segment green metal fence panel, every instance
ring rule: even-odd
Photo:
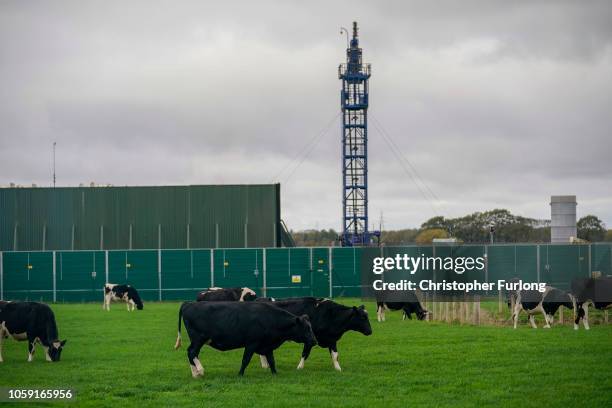
[[[232,287],[249,287],[261,295],[263,287],[263,249],[220,249],[214,251],[214,286],[227,288]]]
[[[266,251],[267,295],[276,298],[311,296],[311,278],[312,272],[310,266],[310,250],[307,248],[271,248]]]
[[[547,245],[540,248],[544,253],[541,257],[541,281],[545,282],[550,285],[565,290],[569,290],[571,281],[575,277],[589,277],[588,266],[588,247],[581,245]]]
[[[197,291],[212,287],[250,287],[259,294],[277,297],[314,296],[320,297],[361,296],[362,273],[372,273],[362,270],[362,262],[376,256],[393,257],[397,254],[406,254],[412,257],[424,256],[451,257],[456,263],[459,258],[487,256],[485,272],[474,270],[458,274],[452,271],[435,271],[435,281],[452,280],[463,281],[482,280],[486,277],[489,282],[519,278],[527,282],[544,282],[568,291],[572,278],[590,276],[592,271],[610,276],[612,268],[612,245],[603,243],[594,245],[523,244],[515,245],[452,245],[364,248],[276,248],[214,249],[79,251],[58,251],[2,252],[2,294],[4,299],[70,302],[102,301],[102,286],[107,280],[112,283],[128,283],[137,288],[144,300],[193,300]],[[413,275],[407,270],[406,278],[414,281],[433,276],[419,273]]]
[[[591,245],[591,272],[600,272],[604,276],[612,276],[612,244],[604,243],[599,243]]]
[[[58,302],[76,302],[103,301],[103,287],[105,283],[105,251],[58,251],[56,254],[56,298]]]
[[[137,288],[143,300],[159,300],[158,251],[142,250],[134,250],[132,251],[109,251],[108,255],[109,283],[129,284]]]
[[[332,279],[333,283],[332,288],[332,293],[333,297],[340,297],[345,296],[356,297],[360,297],[362,293],[361,280],[360,257],[360,248],[332,248]]]
[[[3,254],[3,286],[4,298],[10,300],[24,300],[48,302],[53,301],[53,254],[50,252],[8,252]]]
[[[165,250],[161,252],[162,272],[161,276],[162,300],[195,300],[197,293],[210,287],[211,285],[210,260],[210,250]]]
[[[312,266],[311,291],[313,296],[320,297],[330,297],[331,293],[330,288],[334,282],[330,280],[334,277],[330,273],[330,269],[329,248],[312,248]]]

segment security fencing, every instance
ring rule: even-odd
[[[314,248],[168,249],[154,250],[60,251],[22,251],[0,252],[0,298],[7,300],[32,300],[48,302],[78,302],[101,301],[104,282],[129,283],[138,289],[144,300],[157,301],[193,299],[197,291],[210,287],[249,287],[256,290],[259,296],[286,297],[303,296],[340,297],[344,296],[359,297],[362,293],[362,255],[367,251],[376,251],[386,257],[401,253],[411,256],[468,257],[486,257],[485,280],[490,281],[517,277],[530,282],[543,282],[567,290],[573,278],[584,276],[612,275],[612,243],[569,245],[549,244],[414,246],[367,248],[318,247]],[[482,279],[482,272],[469,271],[463,275],[463,279]],[[436,279],[450,278],[439,274]]]

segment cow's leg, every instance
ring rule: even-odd
[[[518,328],[517,327],[519,316],[520,312],[522,308],[520,302],[517,302],[514,307],[513,314],[513,321],[514,329]]]
[[[297,367],[297,369],[303,369],[306,360],[309,356],[310,353],[312,349],[312,347],[307,347],[309,346],[304,345],[301,359]]]
[[[275,362],[273,354],[273,351],[271,351],[265,356],[269,364],[270,368],[272,374],[276,374]]]
[[[187,350],[188,358],[193,378],[203,375],[203,368],[198,358],[199,353],[204,343],[201,338],[197,337],[189,337],[193,339],[197,339],[191,341],[190,345]]]
[[[269,362],[268,361],[265,355],[260,355],[260,357],[261,367],[265,369],[270,368]]]
[[[585,313],[583,317],[583,324],[585,329],[588,330],[590,329],[588,320],[588,316],[589,302],[585,302],[582,306],[583,309]]]
[[[553,323],[553,315],[548,314],[545,312],[544,311],[545,323],[546,323],[544,327],[545,328],[551,328],[551,324]]]
[[[336,343],[333,343],[329,348],[330,353],[334,367],[336,370],[341,371],[341,368],[338,361],[338,354],[337,350]]]
[[[35,338],[29,337],[28,338],[28,353],[29,351],[28,358],[28,362],[32,362],[33,360],[34,351],[35,351],[34,347],[36,340]]]
[[[533,329],[537,328],[537,326],[535,322],[535,318],[533,314],[530,313],[529,316],[529,321]]]
[[[5,333],[3,327],[4,326],[0,327],[0,363],[4,362],[3,361],[2,353],[2,349],[3,341]]]
[[[381,305],[377,305],[377,321],[380,322],[382,321],[381,310]]]
[[[239,373],[240,376],[243,376],[246,368],[250,362],[252,357],[254,353],[255,352],[253,348],[246,346],[243,355],[242,364]]]
[[[49,348],[45,346],[43,346],[45,351],[45,355],[46,361],[51,362],[52,362],[52,360],[49,354]]]

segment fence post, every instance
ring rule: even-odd
[[[591,252],[592,244],[589,244],[589,273],[588,277],[591,278],[592,276],[592,267],[591,263],[592,259],[592,254]]]
[[[0,300],[4,300],[3,281],[3,252],[0,252]]]
[[[537,280],[539,284],[540,282],[540,245],[537,245],[537,254],[536,259],[537,265],[536,273],[537,271]]]
[[[333,272],[332,274],[333,266],[333,256],[332,247],[329,247],[328,251],[329,251],[328,257],[329,281],[329,299],[333,298]]]
[[[161,249],[158,249],[158,277],[159,297],[159,301],[163,300],[162,299],[162,272],[161,253]]]
[[[105,284],[108,283],[109,283],[109,260],[108,262],[109,254],[107,249],[105,252]]]
[[[500,313],[500,315],[503,311],[503,307],[502,290],[500,289],[498,289],[498,313]]]
[[[211,248],[210,251],[210,287],[214,287],[215,286],[214,281],[214,249]]]
[[[262,283],[263,287],[262,289],[264,298],[265,297],[267,297],[267,265],[266,248],[263,248],[262,259],[262,269],[263,279],[262,277],[263,282]]]
[[[57,299],[56,298],[56,251],[52,251],[52,267],[53,287],[53,303],[55,303]]]

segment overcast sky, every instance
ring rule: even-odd
[[[434,215],[454,216],[503,207],[523,216],[550,218],[550,195],[577,194],[578,216],[594,213],[612,227],[612,3],[608,1],[441,2],[381,1],[276,1],[194,1],[27,1],[0,2],[0,184],[51,185],[52,142],[57,141],[57,185],[72,186],[91,182],[130,185],[282,183],[282,216],[292,229],[341,227],[341,176],[339,104],[337,65],[345,59],[346,38],[339,35],[339,28],[358,20],[365,61],[373,64],[370,85],[369,174],[371,223],[377,223],[383,211],[385,228],[415,227]],[[400,152],[392,153],[381,132],[393,140]]]

